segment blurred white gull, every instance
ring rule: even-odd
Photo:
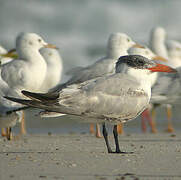
[[[154,28],[153,28],[150,35],[149,46],[154,53],[158,55],[168,59],[167,43],[166,42],[166,30],[165,32],[164,28],[160,27],[156,27]]]
[[[149,103],[151,96],[151,82],[149,77],[152,72],[162,71],[165,72],[176,72],[175,70],[169,67],[164,65],[158,64],[142,56],[137,55],[121,56],[116,64],[116,70],[115,74],[108,75],[98,78],[86,81],[82,83],[78,84],[74,84],[70,85],[63,89],[62,88],[53,93],[42,94],[38,93],[33,93],[26,91],[21,91],[25,96],[32,97],[32,100],[19,99],[10,97],[5,97],[11,100],[33,107],[61,113],[73,115],[85,118],[87,118],[83,120],[89,122],[89,121],[103,123],[103,133],[107,148],[108,153],[113,153],[109,145],[105,123],[106,122],[114,124],[114,128],[113,132],[116,146],[116,150],[115,153],[121,153],[119,146],[117,130],[117,123],[122,122],[126,122],[135,118],[146,109]]]
[[[16,92],[9,88],[8,84],[1,78],[1,74],[0,77],[0,122],[1,134],[2,136],[6,136],[8,140],[12,139],[11,127],[15,126],[17,122],[20,122],[23,116],[22,111],[16,112],[11,111],[17,107],[17,109],[21,107],[17,103],[13,103],[10,101],[4,98],[4,96],[10,95],[10,94],[18,97]],[[5,64],[9,62],[10,62],[11,58],[8,58],[3,56],[1,59],[1,65]],[[4,49],[0,48],[0,50],[4,50],[2,51],[0,51],[1,55],[4,55],[8,52]],[[0,68],[0,75],[1,73],[1,66]],[[4,128],[6,128],[6,133],[4,129]]]
[[[164,28],[160,27],[156,27],[151,31],[150,40],[150,47],[153,51],[156,54],[165,58],[169,60],[166,64],[169,65],[174,68],[181,66],[181,43],[175,40],[168,40],[166,37],[166,32]]]
[[[44,47],[51,47],[56,48],[53,46],[48,44],[38,35],[34,33],[21,33],[17,36],[16,41],[16,50],[18,54],[18,59],[16,59],[4,65],[2,65],[2,70],[1,75],[3,80],[7,83],[9,87],[14,89],[16,91],[21,95],[20,91],[24,89],[39,92],[44,80],[45,80],[47,68],[47,65],[44,59],[38,50]]]
[[[72,75],[72,78],[67,82],[63,85],[69,85],[75,83],[80,83],[94,78],[99,77],[110,74],[114,74],[115,72],[115,66],[117,61],[120,56],[128,55],[128,54],[127,50],[132,47],[136,46],[140,46],[134,42],[129,36],[123,33],[112,33],[109,37],[107,47],[107,56],[102,58],[98,60],[93,64],[86,67],[78,68],[74,68],[67,73],[70,75]]]
[[[39,52],[39,49],[43,47],[50,47],[55,48],[54,46],[46,43],[39,35],[32,33],[22,33],[17,36],[16,41],[16,50],[20,59],[14,59],[8,63],[5,63],[1,65],[1,85],[0,89],[1,93],[1,106],[0,104],[1,112],[2,116],[3,114],[2,120],[5,122],[5,116],[10,114],[11,110],[18,104],[15,104],[15,105],[3,98],[3,96],[6,96],[12,94],[17,97],[22,97],[21,90],[26,89],[32,90],[36,92],[41,92],[40,89],[46,75],[47,66],[45,61],[44,60],[44,59]],[[10,128],[13,125],[9,124]],[[20,119],[19,115],[18,118]],[[7,122],[6,127],[8,124]],[[9,118],[9,116],[6,117]],[[17,117],[14,118],[17,119]]]
[[[168,63],[163,63],[172,67],[176,68],[181,66],[181,43],[178,43],[180,42],[174,40],[170,40],[166,39],[166,31],[161,27],[157,27],[152,30],[150,38],[150,46],[153,51],[158,55],[160,55],[168,59]],[[170,93],[167,93],[165,94],[164,99],[168,99],[170,99],[166,97],[166,94],[170,96],[172,94],[169,94],[178,90],[176,85],[174,91],[171,86],[170,88],[170,82],[171,84],[176,81],[174,79],[173,82],[169,81],[173,78],[170,78],[170,75],[165,76],[164,75],[165,74],[161,74],[158,76],[163,76],[165,77],[159,77],[156,85],[153,89],[154,94],[157,93],[154,96],[154,102],[157,102],[154,107],[158,107],[157,106],[157,104],[163,104],[166,105],[167,111],[168,126],[167,131],[169,132],[173,132],[174,130],[171,120],[172,113],[171,112],[171,106],[166,100],[164,101],[165,103],[164,104],[162,100],[160,103],[159,102],[161,96],[163,99],[163,93],[166,92],[170,91]],[[153,108],[152,113],[153,111],[153,122],[155,118],[155,108]],[[156,96],[159,99],[156,101]],[[165,89],[165,88],[169,88],[170,89]],[[158,88],[160,89],[155,89]]]

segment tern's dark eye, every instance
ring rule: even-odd
[[[137,62],[138,66],[144,66],[145,63],[141,60],[138,60]]]

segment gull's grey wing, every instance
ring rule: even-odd
[[[75,67],[67,71],[65,74],[68,75],[74,76],[75,75],[80,71],[84,69],[85,67],[84,67],[79,66]]]
[[[46,110],[51,111],[67,114],[89,117],[90,118],[106,120],[112,121],[116,120],[125,122],[124,121],[132,119],[138,116],[147,106],[149,101],[148,95],[140,88],[140,84],[137,83],[135,79],[124,74],[114,74],[114,75],[103,77],[84,82],[85,83],[71,85],[66,88],[61,90],[59,96],[60,97],[53,101],[42,101],[44,100],[39,101],[17,100],[21,103]]]
[[[115,59],[104,58],[99,60],[93,64],[87,67],[83,68],[78,68],[76,72],[75,68],[73,74],[72,78],[65,83],[63,84],[61,84],[50,90],[50,92],[54,92],[58,91],[67,86],[72,84],[76,84],[96,78],[101,77],[105,75],[109,75],[115,73],[115,65],[117,60]]]
[[[0,116],[1,115],[3,115],[14,111],[18,109],[18,111],[21,107],[22,109],[22,105],[15,103],[4,98],[4,96],[8,96],[19,97],[19,95],[11,88],[9,88],[8,84],[4,81],[3,80],[0,75]],[[0,73],[1,75],[1,67],[0,69]]]

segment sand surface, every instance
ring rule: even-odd
[[[0,140],[0,180],[25,180],[48,179],[85,180],[108,180],[141,179],[157,179],[161,179],[165,180],[172,179],[181,179],[181,134],[177,133],[173,135],[162,133],[164,134],[140,134],[122,135],[118,138],[123,151],[134,152],[133,154],[107,154],[103,138],[96,138],[87,134],[51,135],[52,134],[36,135],[28,135],[14,141],[10,142],[2,138]],[[113,147],[113,137],[110,135],[110,142]]]

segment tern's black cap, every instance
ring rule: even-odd
[[[116,69],[119,69],[119,65],[120,66],[124,64],[127,64],[127,66],[138,69],[145,69],[150,68],[156,65],[157,64],[153,61],[148,59],[147,58],[140,55],[129,55],[125,56],[121,56],[118,60],[116,64]]]

